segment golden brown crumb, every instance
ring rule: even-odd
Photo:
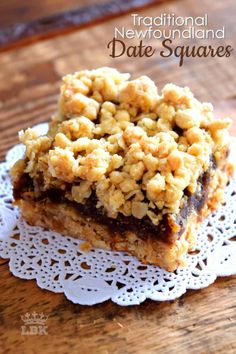
[[[168,83],[159,95],[156,86],[152,80],[145,76],[129,81],[129,74],[121,74],[116,69],[101,68],[94,70],[85,70],[64,77],[59,104],[59,110],[52,120],[48,135],[38,137],[34,130],[28,129],[19,136],[26,147],[26,161],[15,166],[14,171],[14,178],[27,171],[31,177],[36,179],[40,176],[43,183],[38,186],[42,189],[57,188],[65,189],[66,184],[74,184],[66,190],[66,198],[83,204],[94,190],[98,200],[97,207],[104,207],[110,217],[115,217],[120,213],[140,219],[147,215],[156,225],[160,218],[152,211],[156,207],[168,213],[178,213],[185,188],[192,194],[197,190],[198,179],[209,167],[212,154],[218,162],[225,155],[229,142],[228,128],[231,121],[227,119],[214,120],[212,105],[197,100],[188,88],[181,88]]]

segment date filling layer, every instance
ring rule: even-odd
[[[183,205],[179,213],[180,214],[163,214],[162,218],[156,226],[146,215],[143,219],[138,219],[132,216],[125,216],[119,213],[117,218],[108,217],[102,207],[96,208],[97,200],[96,194],[94,193],[88,198],[84,204],[70,201],[64,197],[64,191],[57,189],[50,189],[45,192],[41,192],[39,196],[34,196],[34,186],[33,181],[27,173],[23,174],[14,189],[14,197],[16,201],[21,199],[39,203],[49,202],[56,203],[66,203],[67,205],[72,207],[87,218],[91,218],[96,222],[106,226],[113,233],[125,234],[127,231],[136,233],[139,237],[144,239],[148,236],[159,239],[165,242],[169,243],[173,242],[181,236],[185,231],[188,219],[193,212],[200,213],[207,199],[209,191],[209,185],[211,178],[210,172],[216,169],[216,164],[214,159],[212,157],[210,168],[199,177],[197,193],[191,194],[186,190]],[[157,214],[162,213],[157,208],[153,211]]]

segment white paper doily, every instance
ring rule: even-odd
[[[15,276],[25,279],[36,279],[38,286],[51,291],[64,293],[66,297],[74,303],[91,305],[105,301],[109,299],[120,305],[132,305],[139,304],[147,298],[158,301],[173,300],[185,293],[187,289],[198,289],[206,287],[213,282],[219,276],[227,276],[236,274],[236,243],[233,239],[236,235],[236,182],[232,180],[226,189],[226,203],[219,210],[204,221],[199,231],[196,251],[191,254],[187,255],[188,266],[177,270],[173,274],[155,266],[143,265],[136,258],[121,252],[114,252],[98,249],[93,249],[89,252],[82,252],[79,247],[81,241],[36,227],[29,226],[20,216],[18,208],[12,206],[12,191],[8,168],[23,154],[24,149],[22,145],[17,145],[9,151],[6,157],[6,162],[0,163],[0,257],[9,259],[10,270]],[[47,129],[46,124],[35,127],[43,134]]]

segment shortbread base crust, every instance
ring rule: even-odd
[[[121,251],[127,251],[145,263],[155,264],[170,271],[174,271],[177,267],[185,264],[184,256],[194,243],[195,237],[195,229],[198,222],[197,216],[194,212],[191,217],[184,233],[178,240],[171,244],[166,243],[156,238],[148,236],[142,239],[132,232],[128,231],[123,234],[114,233],[105,225],[97,223],[93,219],[80,214],[74,207],[65,203],[61,204],[56,204],[49,201],[39,202],[32,202],[21,200],[20,205],[23,217],[31,224],[44,227],[61,233],[65,235],[69,235],[75,238],[84,240],[88,242],[88,250],[90,246],[106,249]]]

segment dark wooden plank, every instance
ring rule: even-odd
[[[44,39],[64,33],[67,33],[79,28],[83,27],[96,21],[100,21],[132,11],[137,10],[138,8],[150,5],[154,3],[162,2],[164,0],[108,0],[110,1],[99,3],[93,3],[93,5],[87,5],[69,11],[50,15],[48,17],[37,19],[31,22],[23,23],[17,23],[11,26],[2,29],[0,33],[0,52],[16,46],[20,46],[34,42],[40,39]]]
[[[2,265],[9,262],[9,260],[7,259],[0,258],[0,265]]]
[[[8,26],[14,25],[19,22],[22,23],[34,21],[40,18],[47,17],[57,13],[68,11],[84,6],[85,2],[84,0],[66,0],[68,1],[60,0],[39,0],[35,1],[23,0],[0,0],[0,17],[1,15],[0,27],[1,29]],[[98,4],[107,1],[105,0],[86,0],[86,5]]]

